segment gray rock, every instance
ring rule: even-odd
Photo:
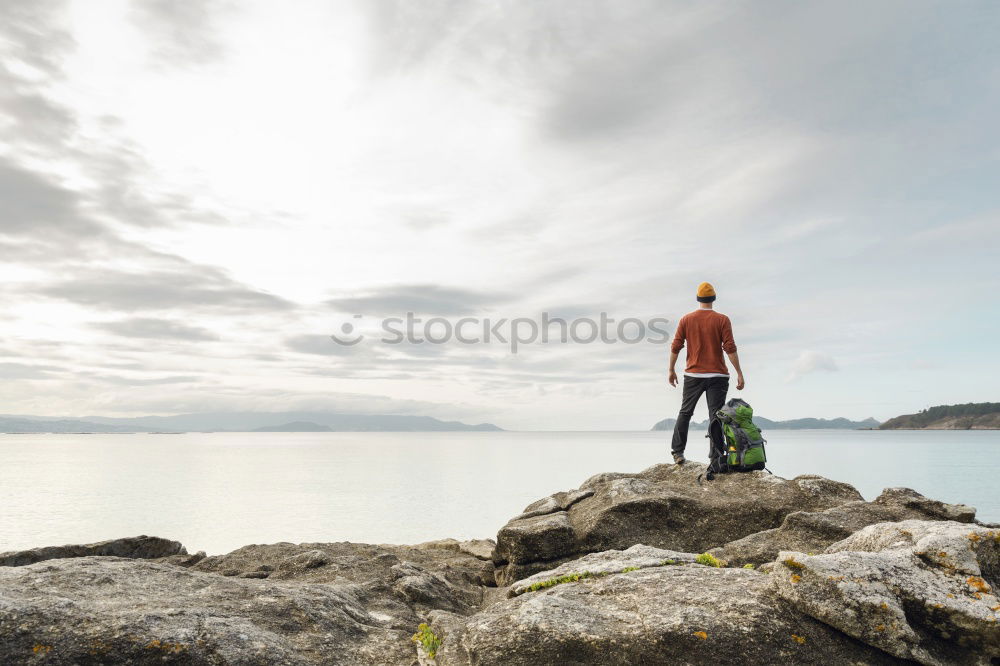
[[[270,572],[266,571],[252,571],[238,574],[238,577],[242,578],[255,579],[264,579],[269,577]]]
[[[726,560],[732,565],[751,563],[757,565],[772,561],[781,550],[790,550],[809,553],[820,552],[833,543],[847,537],[865,526],[877,523],[910,519],[974,521],[975,509],[964,505],[948,504],[927,498],[913,490],[906,488],[887,488],[873,502],[855,501],[821,511],[796,511],[788,514],[777,528],[757,532],[710,551],[714,555]]]
[[[207,557],[184,569],[168,560],[152,563],[104,557],[59,560],[6,570],[24,574],[0,580],[0,663],[28,663],[35,645],[41,645],[51,663],[151,663],[274,664],[412,664],[416,653],[410,637],[429,612],[437,609],[467,616],[481,607],[486,582],[493,583],[492,564],[456,548],[425,548],[342,543],[249,545],[226,555]]]
[[[279,664],[408,664],[413,661],[412,626],[401,628],[365,608],[350,585],[310,584],[224,577],[163,563],[107,557],[81,557],[0,570],[0,652],[4,664],[217,664],[262,665]]]
[[[401,576],[393,585],[393,591],[411,603],[432,609],[440,609],[459,612],[469,612],[469,608],[464,606],[459,600],[455,590],[441,577],[413,567],[396,567]]]
[[[193,570],[240,577],[261,578],[260,571],[268,571],[267,582],[281,582],[335,584],[351,590],[354,599],[375,617],[382,618],[385,624],[410,636],[431,610],[442,610],[467,615],[479,610],[485,598],[486,584],[494,585],[492,564],[448,544],[409,546],[342,543],[284,543],[246,546],[225,555],[209,557],[193,566]]]
[[[793,552],[780,552],[770,579],[775,592],[797,609],[853,637],[897,657],[932,665],[959,664],[990,664],[1000,660],[1000,601],[995,594],[1000,578],[1000,530],[954,522],[908,521],[870,525],[844,540],[830,546],[825,554],[811,556]]]
[[[261,570],[264,566],[272,571],[270,580],[298,580],[317,583],[338,582],[367,585],[377,581],[391,582],[400,576],[392,568],[405,561],[421,569],[441,576],[451,585],[470,598],[469,605],[476,606],[482,595],[482,586],[494,584],[492,563],[470,554],[461,548],[397,545],[377,545],[345,542],[295,544],[284,542],[275,544],[245,546],[227,554],[208,557],[192,566],[194,570],[237,575],[244,572]]]
[[[484,561],[492,562],[492,555],[496,545],[495,541],[491,539],[476,539],[459,542],[459,551],[465,553]]]
[[[206,558],[206,551],[198,551],[194,554],[180,553],[164,557],[150,558],[156,562],[173,564],[178,566],[189,567]]]
[[[953,521],[967,523],[975,521],[976,508],[961,504],[949,504],[928,498],[911,489],[903,487],[885,488],[880,496],[873,503],[905,507],[922,515],[928,519]]]
[[[523,519],[516,519],[510,522],[500,530],[497,541],[498,545],[494,552],[495,563],[499,563],[524,564],[533,564],[535,570],[546,567],[543,563],[550,562],[578,551],[576,535],[566,510],[557,513],[538,515]],[[506,584],[511,578],[508,571],[508,580],[497,579],[498,584]]]
[[[899,663],[895,658],[849,637],[781,602],[770,590],[769,576],[745,569],[720,569],[688,564],[684,566],[658,566],[565,583],[500,602],[469,618],[436,611],[429,615],[433,631],[444,640],[435,662],[440,666],[535,666],[541,664],[595,665],[726,664],[879,664]]]
[[[663,566],[670,566],[695,563],[695,554],[655,548],[638,544],[625,550],[612,550],[589,554],[573,561],[562,564],[554,569],[541,572],[513,584],[509,591],[509,596],[517,596],[531,590],[532,585],[546,583],[562,577],[576,575],[585,576],[599,576],[620,573],[627,569],[638,569]]]
[[[558,511],[564,511],[577,502],[593,495],[595,491],[590,488],[582,488],[578,490],[566,492],[559,492],[541,500],[536,501],[528,506],[523,513],[513,519],[514,520],[525,519],[537,516],[549,514]]]
[[[416,544],[413,548],[426,549],[441,549],[468,554],[485,561],[492,561],[492,556],[496,543],[491,539],[477,539],[462,541],[450,538]]]
[[[187,555],[186,549],[178,542],[157,537],[141,536],[116,539],[87,544],[43,547],[26,550],[0,553],[0,566],[22,566],[48,560],[91,556],[98,555],[131,558],[151,559],[179,555]]]
[[[698,476],[706,471],[704,465],[690,463],[683,465],[657,465],[637,474],[607,473],[589,478],[578,491],[553,495],[531,505],[500,530],[493,557],[497,567],[497,583],[504,586],[587,553],[627,548],[637,543],[686,552],[701,552],[760,530],[777,527],[788,513],[801,510],[820,510],[863,499],[853,487],[810,474],[787,480],[762,472],[718,476],[715,481],[699,483]]]
[[[280,561],[275,568],[278,570],[294,571],[298,571],[317,568],[329,564],[330,558],[325,551],[317,549],[314,549],[292,555]]]

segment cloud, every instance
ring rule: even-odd
[[[12,362],[2,362],[0,365],[0,377],[5,380],[28,379],[54,379],[54,374],[62,371],[64,369],[48,365],[41,365],[27,364]]]
[[[224,32],[222,24],[225,18],[221,15],[233,9],[232,3],[215,0],[187,3],[180,3],[169,0],[137,0],[130,5],[131,19],[149,41],[155,64],[166,67],[179,67],[210,64],[222,58],[225,52],[222,36]]]
[[[124,337],[192,341],[211,341],[220,339],[215,333],[203,328],[165,319],[135,317],[118,321],[94,323],[94,326]]]
[[[421,209],[399,210],[398,215],[408,227],[421,232],[447,226],[451,223],[450,216],[447,211],[441,209],[437,210]]]
[[[401,316],[408,312],[439,316],[472,314],[510,299],[510,295],[497,292],[484,292],[426,284],[419,285],[401,285],[378,288],[362,296],[335,298],[326,302],[339,311],[367,315]]]
[[[840,370],[834,358],[826,354],[819,352],[806,350],[801,352],[798,357],[794,362],[786,381],[791,382],[796,380],[808,374],[816,372],[831,372]]]
[[[128,140],[108,131],[105,137],[105,145],[88,147],[75,155],[78,162],[96,184],[95,188],[81,194],[82,204],[93,213],[125,225],[148,228],[179,227],[194,224],[225,225],[230,223],[221,213],[206,206],[205,202],[195,202],[200,197],[198,192],[179,192],[163,185],[145,155]]]
[[[72,302],[81,305],[113,310],[158,310],[185,309],[218,312],[269,313],[290,311],[295,305],[279,296],[238,284],[217,268],[189,266],[187,271],[177,270],[162,270],[139,272],[93,269],[82,271],[73,279],[35,286],[32,290],[35,294]]]
[[[428,410],[474,398],[482,408],[513,415],[506,425],[609,427],[652,423],[678,394],[664,387],[665,349],[648,347],[532,345],[513,357],[503,348],[416,345],[339,347],[326,337],[348,316],[498,316],[556,315],[664,316],[674,321],[693,305],[691,291],[704,278],[720,287],[720,308],[732,317],[756,403],[779,405],[787,416],[868,416],[840,413],[833,381],[805,395],[785,385],[851,357],[859,404],[884,392],[877,381],[943,343],[967,355],[943,369],[950,379],[989,338],[998,290],[995,182],[998,44],[996,3],[973,0],[967,10],[944,12],[936,3],[886,1],[870,8],[848,3],[703,4],[666,0],[555,0],[543,3],[377,0],[277,8],[267,3],[175,3],[159,0],[74,6],[41,0],[0,3],[0,236],[4,344],[17,351],[10,373],[49,379],[44,395],[11,381],[0,387],[5,402],[56,411],[92,404],[118,410],[137,393],[171,411],[181,404],[198,411],[219,393],[235,407],[248,408],[339,391],[375,391],[428,398]],[[200,378],[138,392],[89,373]],[[227,344],[202,345],[225,329]],[[966,392],[989,391],[981,377]],[[950,401],[935,392],[920,403]]]
[[[392,73],[419,65],[443,44],[441,35],[451,31],[441,29],[445,26],[456,27],[466,22],[470,16],[475,17],[474,6],[460,0],[435,0],[418,6],[403,0],[373,0],[362,4],[369,20],[369,28],[376,38],[373,42],[373,65],[377,70]]]
[[[33,2],[0,2],[0,55],[4,56],[0,63],[0,127],[4,126],[4,141],[42,145],[67,139],[77,126],[74,114],[63,105],[55,102],[46,94],[48,81],[61,78],[61,61],[75,44],[69,32],[55,20],[55,14],[63,3],[57,1],[40,0]]]
[[[141,243],[127,239],[110,223],[100,222],[86,209],[93,208],[82,194],[65,186],[57,176],[28,168],[9,158],[0,157],[0,198],[4,203],[4,213],[0,221],[0,247],[5,248],[5,261],[35,266],[65,264],[80,266],[93,261],[103,261],[111,257],[127,257],[132,260],[168,264],[175,266],[191,265],[181,257],[154,250]],[[125,223],[137,221],[135,217],[124,216]],[[126,172],[118,172],[116,178],[127,179]]]
[[[50,143],[53,139],[66,140],[76,128],[75,117],[63,107],[38,92],[35,85],[14,73],[5,65],[0,62],[0,122],[7,126],[6,131],[19,142],[43,145]]]
[[[40,174],[21,167],[6,159],[0,158],[0,198],[4,203],[4,213],[0,226],[0,234],[12,237],[33,237],[50,238],[54,236],[90,237],[106,235],[104,229],[79,213],[76,194],[44,178]]]
[[[177,375],[153,377],[130,377],[118,375],[96,374],[91,374],[87,377],[108,384],[123,386],[156,386],[200,382],[203,378],[191,375]]]
[[[115,375],[88,373],[83,373],[79,379],[88,379],[115,386],[161,386],[173,384],[190,384],[202,382],[204,378],[193,375],[172,375],[145,377],[129,377],[122,375]]]
[[[130,394],[129,400],[115,394],[107,396],[116,412],[138,416],[150,414],[172,414],[251,411],[270,413],[282,411],[304,411],[352,414],[396,414],[435,415],[441,418],[457,418],[481,422],[486,415],[480,408],[457,401],[448,403],[394,397],[386,395],[356,392],[323,391],[292,393],[285,391],[254,386],[218,386],[209,395],[194,395],[187,386],[176,389],[178,393],[170,394],[166,386],[162,392],[140,392]]]
[[[0,124],[4,144],[19,149],[5,156],[1,178],[9,183],[4,195],[13,187],[25,187],[21,195],[3,198],[15,211],[29,203],[37,206],[39,189],[48,188],[49,209],[68,206],[79,237],[108,234],[110,230],[100,228],[97,221],[139,226],[196,223],[223,224],[227,221],[218,211],[205,209],[203,193],[177,190],[164,184],[137,144],[126,134],[127,126],[111,111],[94,120],[68,101],[66,64],[75,54],[78,46],[70,32],[63,1],[0,2]],[[148,21],[149,29],[163,38],[154,41],[160,45],[183,41],[184,62],[203,59],[212,49],[203,45],[211,43],[218,32],[210,19],[228,4],[219,1],[184,5],[156,0],[146,0],[132,4],[132,13],[140,22]],[[47,174],[33,173],[25,164],[51,166],[54,170],[76,174],[79,187],[70,191]],[[58,215],[36,223],[49,228],[66,222],[68,215]]]
[[[362,351],[364,342],[354,345],[343,345],[336,343],[329,335],[305,334],[288,338],[285,342],[287,348],[299,353],[326,356],[347,356],[357,354]],[[351,339],[344,335],[345,339]]]

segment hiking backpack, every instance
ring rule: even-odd
[[[766,469],[765,441],[759,429],[752,421],[753,409],[747,402],[738,398],[732,398],[713,417],[709,424],[707,436],[710,440],[709,464],[706,477],[709,481],[718,473],[745,472]]]

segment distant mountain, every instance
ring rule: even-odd
[[[967,404],[934,406],[917,413],[897,416],[880,425],[879,429],[929,429],[942,430],[965,429],[982,429],[987,430],[1000,429],[1000,403],[965,403]]]
[[[780,421],[772,421],[768,419],[754,417],[754,421],[762,428],[773,429],[870,429],[879,427],[880,422],[872,417],[859,421],[854,421],[841,417],[832,419],[814,418],[803,418]]]
[[[654,424],[650,431],[672,431],[676,423],[676,418],[666,418]],[[707,427],[707,420],[698,422],[691,420],[690,427],[695,429]]]
[[[754,416],[754,423],[764,430],[801,429],[870,429],[879,427],[879,421],[870,417],[861,421],[853,421],[840,417],[832,419],[812,418],[803,418],[780,421],[773,421],[764,417]],[[656,431],[672,430],[676,422],[675,418],[667,418],[656,423],[651,430]],[[700,422],[691,421],[691,428],[706,428],[709,421],[705,420]]]
[[[8,416],[0,415],[0,432],[26,433],[71,432],[113,433],[118,432],[203,432],[226,431],[234,432],[273,431],[412,431],[502,431],[500,427],[487,423],[472,425],[454,421],[445,421],[425,416],[348,414],[317,412],[219,412],[125,418],[89,416],[78,419],[48,419],[26,415]],[[307,424],[312,430],[289,429]]]
[[[331,432],[331,427],[309,422],[297,421],[275,426],[267,426],[255,429],[254,432]]]
[[[35,417],[29,418],[0,416],[0,433],[20,434],[41,433],[124,433],[140,431],[152,431],[156,429],[151,427],[121,426],[95,423],[88,421],[72,419],[59,419],[47,420]]]

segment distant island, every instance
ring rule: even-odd
[[[46,420],[40,417],[31,417],[9,416],[0,416],[0,433],[13,434],[51,433],[56,434],[127,433],[142,431],[146,432],[156,430],[152,427],[138,430],[132,427],[99,424],[77,419],[56,419]]]
[[[780,421],[775,421],[762,417],[754,416],[754,421],[760,428],[773,430],[782,429],[872,429],[880,427],[880,422],[870,417],[861,421],[854,421],[840,417],[832,419],[814,418],[803,418]],[[675,418],[666,418],[656,423],[650,430],[655,431],[665,431],[672,430],[676,422]],[[709,422],[705,420],[700,422],[692,421],[691,426],[695,428],[706,428]]]
[[[169,416],[150,416],[125,418],[93,416],[74,418],[59,418],[17,415],[0,415],[0,433],[24,434],[35,433],[135,433],[144,432],[167,433],[192,432],[356,432],[371,431],[400,432],[463,431],[503,431],[492,423],[468,424],[456,421],[444,421],[432,417],[407,415],[349,414],[325,412],[217,412],[185,414]]]
[[[1000,403],[965,403],[967,404],[934,406],[914,414],[901,415],[888,420],[878,427],[883,430],[898,429],[961,430],[965,429],[984,430],[1000,429]]]

